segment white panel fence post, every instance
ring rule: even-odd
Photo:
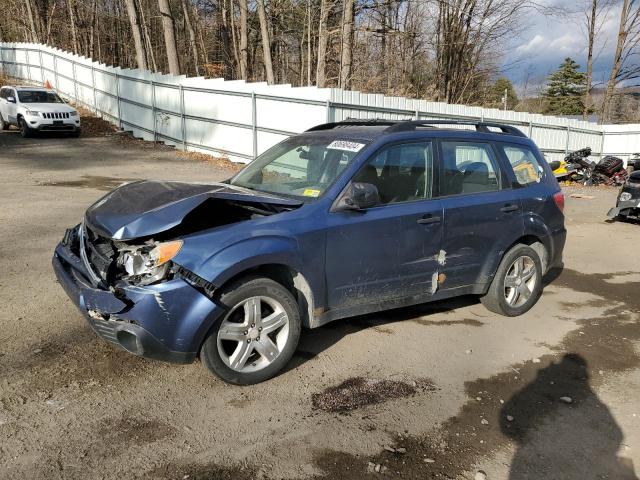
[[[184,92],[183,85],[181,84],[179,85],[180,99],[180,103],[181,125],[181,137],[183,148],[186,152],[187,147],[186,134],[186,126],[185,111]]]
[[[75,102],[77,103],[79,102],[78,91],[78,87],[76,69],[76,64],[75,60],[72,60],[72,69],[74,86],[74,90]]]
[[[252,117],[251,124],[252,130],[253,152],[253,159],[257,158],[258,154],[258,149],[257,126],[257,105],[255,92],[251,92],[252,110]]]
[[[153,136],[154,148],[157,141],[157,120],[156,105],[156,101],[155,82],[151,79],[151,96],[152,104],[153,126]]]
[[[57,64],[57,55],[54,54],[53,56],[54,68],[54,75],[55,87],[56,91],[59,91],[58,71]]]
[[[97,101],[96,90],[95,68],[93,64],[93,62],[91,66],[91,70],[93,101],[93,108],[95,113],[97,114],[99,113]]]
[[[119,126],[119,127],[122,131],[123,127],[121,115],[120,98],[120,96],[119,74],[116,71],[115,75],[116,83],[116,88],[117,110],[117,118]]]
[[[40,47],[38,49],[39,55],[39,59],[41,75],[41,82],[44,86],[45,80],[44,66],[43,62],[42,51]]]

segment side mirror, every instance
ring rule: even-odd
[[[7,96],[7,101],[10,103],[14,103],[15,105],[16,101],[15,98],[13,96],[9,96],[8,98]]]
[[[357,211],[373,207],[380,204],[381,201],[377,187],[370,183],[357,183],[352,183],[347,187],[335,206],[334,211],[354,210]]]

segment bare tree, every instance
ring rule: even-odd
[[[28,16],[30,27],[30,40],[33,42],[40,42],[39,37],[33,10],[31,3],[31,0],[25,0],[25,4]]]
[[[319,25],[318,30],[317,64],[316,69],[316,85],[319,87],[324,87],[326,80],[326,60],[328,40],[328,21],[330,8],[334,5],[332,0],[321,0]]]
[[[264,0],[257,0],[257,6],[261,32],[263,56],[263,61],[268,84],[274,84],[275,80],[272,62],[271,51],[271,43],[264,2]]]
[[[135,0],[125,0],[125,3],[131,28],[134,41],[134,45],[136,54],[136,59],[139,70],[140,69],[146,70],[148,67],[146,59],[146,55],[140,25],[138,18],[138,12],[136,11]]]
[[[175,75],[180,75],[180,66],[178,57],[176,40],[175,35],[175,25],[174,18],[171,11],[169,0],[158,0],[158,4],[163,26],[163,31],[165,42],[165,46],[169,69],[169,73]]]
[[[248,80],[248,27],[247,23],[248,9],[247,0],[239,0],[240,12],[240,38],[239,42],[240,56],[240,65],[241,79]]]
[[[593,88],[593,65],[594,61],[597,56],[595,45],[595,41],[602,27],[604,18],[610,10],[612,5],[612,0],[590,0],[590,6],[585,13],[585,24],[587,32],[587,52],[586,83],[587,87],[585,92],[583,118],[587,118],[592,109],[592,103],[591,92]],[[606,43],[601,41],[599,51],[602,51]]]
[[[615,89],[621,82],[640,78],[640,62],[637,61],[640,54],[640,0],[623,0],[620,16],[619,27],[616,48],[614,55],[612,68],[604,95],[601,110],[601,121],[606,121],[610,119],[610,108]]]
[[[196,34],[191,20],[189,11],[186,0],[181,0],[183,12],[185,23],[189,36],[189,44],[191,49],[196,76],[199,76],[198,50],[197,45],[196,38]]]
[[[340,71],[340,76],[339,87],[345,89],[349,88],[351,78],[352,58],[353,27],[354,19],[354,0],[344,0],[342,23],[342,41]]]
[[[66,0],[67,8],[68,6],[69,21],[72,37],[72,42],[73,52],[78,55],[79,52],[78,40],[77,36],[76,23],[73,5],[72,0]]]

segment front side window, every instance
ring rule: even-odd
[[[53,92],[44,91],[40,90],[18,90],[18,95],[20,103],[64,103],[60,97]]]
[[[443,170],[441,190],[443,195],[455,195],[496,191],[500,189],[500,176],[493,150],[489,144],[459,141],[443,141],[442,146],[442,156]]]
[[[355,182],[372,184],[377,187],[382,204],[397,203],[431,198],[433,178],[433,152],[431,142],[419,142],[417,143],[397,144],[385,148],[376,154],[359,171],[351,181]]]
[[[258,157],[232,179],[231,184],[255,190],[276,194],[310,199],[318,197],[335,181],[344,169],[366,145],[366,141],[358,140],[327,138],[311,135],[299,135],[283,141]]]
[[[500,144],[500,146],[513,168],[517,183],[524,186],[540,182],[544,171],[533,153],[528,147],[522,146]]]

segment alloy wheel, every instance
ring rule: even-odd
[[[221,358],[228,367],[235,371],[245,373],[258,371],[266,367],[279,357],[287,342],[289,334],[289,319],[282,305],[275,299],[265,296],[254,296],[244,300],[232,308],[223,320],[217,334],[217,347]]]
[[[535,263],[531,257],[527,256],[519,256],[512,264],[507,271],[504,281],[504,294],[507,304],[512,307],[519,307],[523,305],[528,301],[535,290],[537,279],[537,271]]]

